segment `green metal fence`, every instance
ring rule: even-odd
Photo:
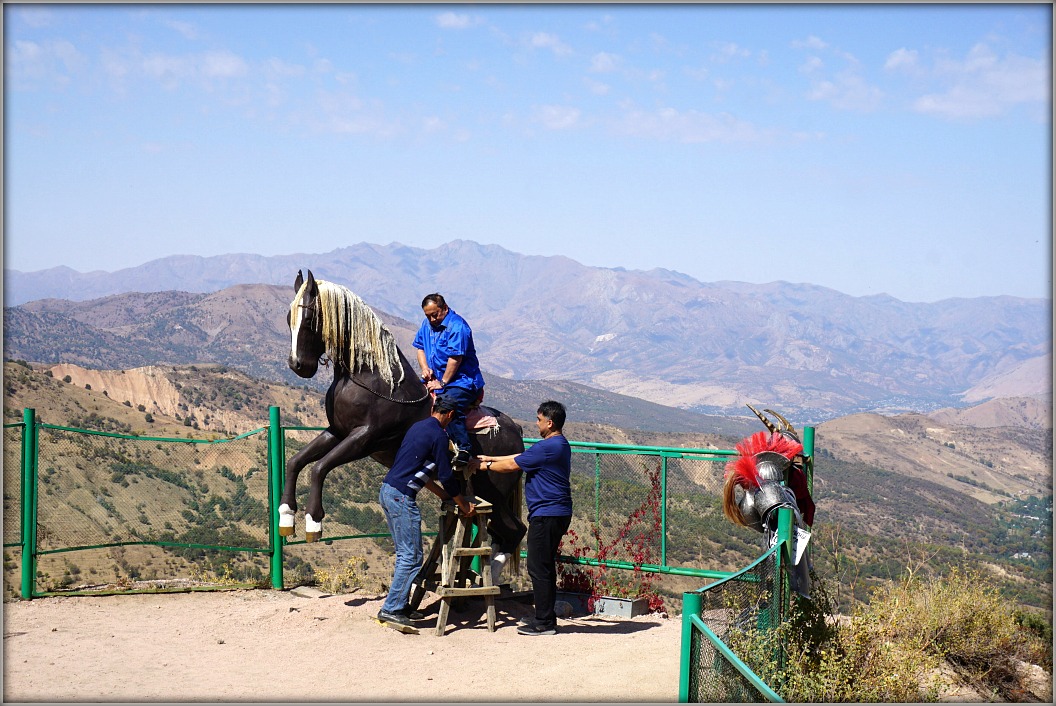
[[[233,438],[211,440],[136,436],[114,431],[77,429],[41,423],[32,409],[24,410],[22,423],[4,425],[4,553],[5,587],[20,566],[20,597],[127,589],[130,582],[153,584],[154,590],[180,590],[211,585],[285,586],[284,569],[304,570],[338,540],[385,541],[389,535],[377,502],[377,484],[385,469],[368,459],[334,469],[327,479],[326,542],[311,544],[277,536],[277,508],[286,460],[320,431],[315,427],[282,427],[279,409],[272,407],[268,426]],[[721,512],[721,490],[725,463],[736,451],[623,445],[572,441],[574,531],[579,540],[563,544],[561,559],[565,564],[649,573],[665,577],[667,597],[681,596],[687,635],[684,646],[682,683],[682,700],[697,700],[719,692],[699,676],[707,663],[724,675],[743,671],[723,639],[730,621],[710,622],[712,595],[732,596],[734,586],[752,586],[761,592],[746,603],[772,611],[787,601],[787,592],[774,588],[781,575],[781,544],[758,560],[757,534],[733,531]],[[439,503],[423,493],[423,515],[427,533],[436,531]],[[745,698],[775,696],[749,675],[742,677]],[[808,478],[812,478],[813,429],[806,428]],[[780,611],[773,620],[755,620],[762,630],[781,621]],[[690,589],[701,579],[722,579],[703,589]],[[726,701],[743,692],[726,691]]]

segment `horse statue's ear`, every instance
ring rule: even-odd
[[[302,286],[304,281],[302,271],[299,269],[295,280],[294,287],[295,292],[299,292]]]

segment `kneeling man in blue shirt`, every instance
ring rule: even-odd
[[[412,425],[407,432],[391,467],[381,485],[379,497],[394,544],[396,557],[393,577],[387,597],[377,616],[381,621],[412,627],[408,602],[412,584],[423,561],[421,514],[415,498],[424,486],[443,500],[452,499],[465,517],[475,514],[475,505],[462,498],[460,486],[451,469],[448,438],[445,428],[455,415],[455,405],[443,397],[437,397],[430,416]]]

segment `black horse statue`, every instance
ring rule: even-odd
[[[308,543],[321,539],[323,518],[322,489],[327,473],[339,465],[370,456],[387,468],[391,466],[408,427],[431,414],[432,397],[396,344],[391,333],[376,315],[357,295],[341,285],[315,279],[310,269],[306,281],[299,270],[294,285],[296,293],[287,318],[292,335],[289,368],[300,377],[313,378],[321,362],[334,365],[334,379],[324,398],[328,427],[287,462],[284,487],[279,508],[281,536],[293,536],[296,509],[296,484],[301,469],[314,461],[305,511],[305,536]],[[463,482],[465,492],[479,497],[493,504],[488,530],[495,558],[499,552],[518,558],[518,547],[527,529],[521,518],[521,473],[478,472]],[[522,428],[508,416],[494,409],[486,409],[499,423],[484,433],[470,433],[474,454],[501,455],[520,453],[524,450]]]

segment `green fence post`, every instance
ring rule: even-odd
[[[284,471],[284,440],[279,406],[270,406],[270,422],[268,432],[269,477],[269,503],[271,554],[271,572],[272,588],[280,590],[284,588],[283,571],[283,538],[279,536],[278,528],[279,524],[278,507],[282,491],[282,479]]]
[[[22,440],[22,472],[20,498],[22,504],[21,537],[22,564],[21,597],[27,601],[33,597],[35,586],[36,562],[36,527],[37,435],[35,408],[25,408],[23,416],[24,426]]]
[[[600,530],[601,525],[600,514],[600,454],[595,453],[595,490],[594,494],[595,508],[595,514],[594,525]],[[596,548],[596,552],[600,552],[600,534]]]
[[[679,693],[678,699],[680,703],[689,703],[690,684],[693,665],[691,664],[692,656],[693,632],[692,616],[699,616],[702,608],[702,595],[698,592],[683,592],[681,649],[680,662]]]
[[[811,494],[813,493],[814,461],[814,453],[815,431],[815,427],[804,427],[803,432],[803,442],[804,450],[803,450],[805,465],[804,471],[806,475],[808,484],[808,489]]]
[[[661,458],[661,549],[660,564],[667,567],[667,503],[668,456],[662,453]]]

